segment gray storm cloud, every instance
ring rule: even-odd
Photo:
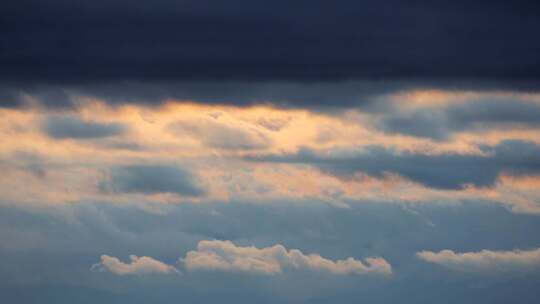
[[[110,170],[110,178],[101,182],[100,188],[105,191],[132,193],[154,194],[157,193],[173,193],[188,196],[201,196],[206,192],[197,183],[194,176],[188,171],[173,165],[128,165],[115,167]]]
[[[81,120],[81,119],[75,117],[61,116],[49,116],[44,120],[42,127],[44,132],[49,136],[56,139],[91,139],[109,137],[123,134],[127,129],[124,125],[117,123],[101,123]]]

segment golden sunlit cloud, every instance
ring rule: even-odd
[[[242,201],[257,202],[318,200],[340,207],[363,201],[420,203],[465,201],[471,199],[499,202],[516,212],[539,213],[537,177],[520,177],[501,175],[494,186],[486,187],[471,186],[460,189],[434,189],[394,172],[387,172],[382,176],[371,176],[360,171],[348,178],[331,175],[309,164],[287,163],[261,163],[244,160],[251,155],[277,155],[297,152],[305,148],[320,151],[355,151],[363,147],[378,146],[408,153],[427,155],[486,155],[481,145],[494,146],[507,140],[517,140],[540,143],[540,132],[534,128],[456,129],[455,134],[445,140],[388,132],[377,127],[380,113],[357,109],[336,113],[316,112],[304,109],[289,109],[266,106],[240,107],[191,103],[171,100],[160,106],[129,105],[111,106],[96,99],[81,97],[77,108],[60,111],[45,110],[38,107],[0,110],[0,154],[2,171],[1,200],[7,203],[57,204],[81,201],[189,203]],[[167,166],[190,173],[189,182],[202,190],[195,196],[158,184],[155,190],[136,192],[110,191],[105,183],[119,167],[131,165],[143,166]],[[421,109],[440,110],[454,104],[473,104],[478,100],[494,96],[498,99],[512,97],[528,103],[540,103],[537,95],[518,94],[430,91],[413,91],[391,95],[387,103],[399,113]]]

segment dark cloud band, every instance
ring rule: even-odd
[[[538,1],[383,1],[296,1],[294,6],[288,1],[237,1],[224,3],[220,1],[179,1],[163,0],[133,5],[131,1],[117,0],[90,4],[86,1],[50,1],[24,0],[3,2],[0,7],[1,35],[0,54],[0,80],[28,83],[78,83],[133,80],[150,81],[179,80],[217,81],[228,80],[261,81],[275,80],[294,81],[320,81],[354,79],[392,78],[397,79],[426,78],[539,79],[538,51],[540,43],[535,37],[540,24]]]
[[[336,81],[318,81],[314,82],[298,81],[233,81],[229,79],[222,81],[109,81],[100,81],[89,83],[36,83],[29,81],[22,83],[16,82],[0,83],[0,107],[20,107],[35,101],[48,108],[61,108],[77,106],[81,102],[78,96],[96,98],[113,105],[131,103],[149,105],[158,105],[169,100],[191,101],[206,104],[224,104],[238,106],[246,106],[260,104],[270,104],[278,106],[317,109],[360,107],[367,109],[373,108],[374,98],[394,93],[413,90],[427,90],[499,92],[504,91],[525,92],[536,93],[540,91],[540,80],[527,80],[497,81],[473,79],[383,79]]]
[[[123,125],[118,123],[102,123],[82,121],[74,117],[52,116],[46,119],[43,123],[43,130],[50,137],[58,139],[66,139],[70,138],[75,139],[90,139],[101,138],[119,135],[125,132],[127,128]]]
[[[393,134],[403,134],[440,140],[445,140],[450,138],[453,133],[464,131],[479,131],[494,130],[511,127],[532,127],[536,128],[540,126],[540,107],[537,103],[520,101],[509,99],[500,99],[481,100],[464,104],[454,104],[447,107],[439,108],[435,108],[421,109],[411,113],[402,113],[398,111],[389,111],[383,115],[383,119],[379,122],[378,127],[385,132]]]
[[[187,171],[172,165],[132,165],[116,167],[111,170],[110,180],[102,182],[100,186],[104,191],[131,193],[153,194],[160,193],[173,193],[181,195],[194,197],[203,195],[205,192],[196,182],[193,176]]]
[[[482,147],[487,156],[451,154],[433,155],[415,154],[407,152],[398,152],[379,146],[371,146],[352,155],[341,156],[337,153],[322,154],[310,149],[304,149],[294,154],[259,156],[246,158],[252,161],[296,163],[313,165],[328,173],[340,176],[350,176],[357,172],[363,172],[371,176],[380,177],[386,172],[397,173],[412,180],[433,188],[446,189],[459,189],[468,184],[479,186],[492,186],[501,173],[518,175],[529,174],[534,175],[540,173],[540,147],[534,143],[519,141],[505,141],[494,147]]]

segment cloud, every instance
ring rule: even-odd
[[[179,273],[175,267],[171,266],[147,256],[138,257],[134,255],[129,255],[130,263],[124,263],[117,258],[106,255],[101,255],[101,262],[92,265],[91,270],[94,271],[107,271],[119,275],[133,275],[156,274],[160,274]]]
[[[312,108],[321,107],[336,107],[355,106],[368,103],[368,97],[412,88],[420,84],[400,81],[384,82],[365,80],[337,82],[320,82],[314,83],[279,81],[196,81],[185,80],[181,81],[165,80],[157,82],[152,82],[139,80],[128,81],[85,83],[68,83],[33,85],[12,83],[3,85],[0,79],[0,106],[11,107],[23,106],[28,103],[29,99],[50,108],[59,108],[79,105],[81,97],[102,100],[112,105],[129,103],[146,105],[151,104],[158,105],[172,99],[194,101],[205,104],[225,104],[239,106],[270,103],[283,106],[299,106]],[[431,85],[422,81],[421,86]]]
[[[162,193],[173,193],[188,196],[202,196],[205,192],[201,187],[197,185],[193,177],[189,172],[174,165],[129,165],[127,166],[121,166],[112,168],[110,172],[110,178],[102,182],[100,186],[104,191],[151,194]]]
[[[531,250],[496,251],[484,250],[477,252],[456,253],[451,250],[443,250],[439,252],[426,251],[418,252],[417,257],[427,262],[437,264],[453,270],[468,272],[481,272],[486,273],[509,272],[513,272],[517,271],[522,272],[532,271],[536,269],[540,268],[540,248]]]
[[[457,132],[493,130],[511,127],[540,127],[540,105],[536,103],[509,99],[503,99],[499,97],[492,100],[476,100],[463,103],[453,104],[440,108],[425,108],[411,112],[389,111],[378,123],[378,128],[388,133],[403,134],[440,140],[446,140],[453,134]]]
[[[117,123],[100,123],[84,121],[74,117],[56,116],[49,116],[44,122],[42,127],[44,132],[50,137],[57,139],[91,139],[109,137],[122,134],[126,131],[126,127],[124,125]]]
[[[249,156],[246,160],[268,162],[297,163],[313,165],[328,173],[340,176],[351,176],[358,172],[363,172],[374,177],[381,177],[387,172],[397,173],[405,177],[429,187],[444,189],[460,189],[469,184],[482,187],[494,185],[499,175],[503,173],[518,175],[540,174],[540,148],[536,143],[514,140],[507,140],[495,146],[486,146],[480,147],[486,155],[443,154],[436,155],[418,154],[410,152],[400,152],[380,146],[370,146],[347,153],[342,153],[338,150],[318,151],[306,148],[300,149],[297,153],[276,155]]]
[[[261,303],[290,303],[301,297],[327,303],[330,296],[341,294],[341,298],[330,298],[337,303],[347,303],[363,297],[373,299],[378,303],[399,300],[394,296],[410,290],[415,299],[406,298],[411,303],[436,303],[442,294],[447,298],[467,303],[473,290],[477,299],[497,299],[510,303],[517,290],[524,303],[535,303],[539,271],[527,277],[513,276],[493,276],[473,283],[466,275],[456,279],[456,273],[416,259],[415,254],[419,249],[448,248],[492,248],[493,244],[501,248],[530,248],[538,244],[538,236],[530,231],[539,231],[540,218],[512,214],[497,206],[489,204],[432,205],[410,206],[417,214],[413,214],[409,208],[391,204],[358,204],[347,210],[333,208],[310,201],[305,204],[286,203],[280,207],[276,204],[176,204],[162,207],[168,211],[161,214],[149,213],[130,204],[86,203],[70,204],[55,210],[30,210],[19,206],[10,208],[0,206],[0,248],[3,256],[1,285],[8,291],[14,284],[13,278],[17,278],[19,293],[9,292],[16,303],[17,295],[42,296],[34,284],[18,283],[25,282],[39,283],[44,277],[51,285],[67,284],[54,295],[48,294],[38,300],[47,303],[66,296],[63,292],[70,292],[69,301],[75,301],[90,294],[70,291],[72,281],[86,282],[90,288],[98,289],[121,285],[125,294],[136,294],[132,302],[170,303],[171,295],[184,296],[194,290],[215,296],[193,301],[207,304],[216,300],[246,302],[246,290],[260,295]],[[276,244],[270,242],[277,240],[287,248],[301,248],[304,253],[318,253],[327,258],[382,256],[392,264],[393,274],[388,281],[377,276],[333,275],[310,271],[283,271],[282,275],[254,275],[216,271],[187,271],[175,263],[175,253],[184,257],[187,251],[196,249],[197,241],[216,239],[243,240],[244,244]],[[88,271],[91,265],[98,262],[102,253],[117,257],[125,263],[129,263],[129,254],[152,257],[175,267],[186,275],[118,276],[108,272],[98,273]],[[114,297],[91,298],[98,302],[117,301]],[[229,294],[234,289],[239,295],[235,298]],[[426,220],[434,221],[435,227],[427,225]],[[128,302],[133,299],[120,298],[118,302]]]
[[[285,270],[311,270],[327,272],[333,274],[345,275],[348,274],[377,274],[388,275],[392,273],[390,264],[381,257],[367,258],[364,262],[351,258],[335,261],[324,258],[316,254],[312,254],[306,255],[299,250],[295,249],[288,250],[283,246],[279,244],[271,247],[262,248],[237,246],[233,243],[229,241],[224,241],[214,240],[212,241],[202,241],[198,243],[197,250],[188,252],[184,260],[185,266],[188,270],[213,270],[254,273],[271,275],[281,273]]]
[[[331,81],[355,78],[454,78],[465,77],[489,79],[538,79],[540,74],[535,51],[540,45],[534,38],[539,24],[537,1],[471,1],[460,0],[447,3],[417,0],[412,6],[400,1],[392,2],[343,0],[331,5],[322,0],[303,1],[292,7],[289,1],[277,0],[272,2],[240,0],[228,5],[215,1],[184,1],[180,6],[176,1],[160,0],[152,4],[142,3],[134,9],[127,0],[119,0],[104,4],[90,4],[82,0],[69,1],[51,0],[46,5],[37,0],[27,0],[20,2],[4,2],[0,7],[0,18],[5,26],[0,29],[0,35],[5,42],[0,58],[2,65],[0,79],[7,81],[82,83],[134,80],[160,81],[164,79],[213,80],[233,79],[254,80],[268,80]]]
[[[266,137],[263,133],[247,126],[237,125],[239,126],[233,126],[209,120],[200,120],[196,122],[183,121],[172,123],[168,128],[177,136],[189,136],[198,140],[210,147],[227,150],[251,150],[264,148],[270,146],[270,139]]]

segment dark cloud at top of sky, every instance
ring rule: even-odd
[[[125,132],[127,128],[123,125],[118,123],[101,123],[84,121],[74,117],[54,116],[49,116],[43,123],[43,131],[50,137],[58,139],[91,139],[107,137],[119,135]]]
[[[21,0],[3,2],[0,6],[0,81],[13,84],[77,84],[131,80],[148,81],[184,80],[189,81],[227,80],[258,81],[278,80],[287,81],[320,81],[354,79],[472,78],[477,79],[510,80],[521,79],[536,80],[540,78],[539,52],[540,40],[534,39],[540,26],[540,3],[536,1],[421,1],[352,1],[251,1],[180,1],[164,0],[136,3],[124,0],[108,1]]]
[[[296,163],[309,164],[313,165],[328,173],[340,176],[350,176],[355,173],[362,172],[375,177],[382,177],[385,172],[396,173],[428,187],[443,189],[459,189],[468,184],[479,186],[492,186],[502,172],[512,175],[540,175],[540,147],[534,143],[515,140],[509,140],[492,147],[485,146],[481,147],[487,156],[452,154],[429,155],[406,152],[399,152],[379,146],[370,146],[355,153],[349,153],[342,155],[338,153],[323,153],[305,148],[294,154],[255,156],[246,158],[252,161]]]
[[[437,140],[447,140],[453,133],[463,131],[481,131],[512,127],[513,126],[530,128],[531,127],[540,127],[540,107],[537,103],[503,99],[495,99],[493,100],[483,100],[461,104],[455,104],[442,108],[426,108],[410,113],[404,113],[397,111],[389,111],[381,120],[378,124],[379,128],[388,133],[406,134],[418,137],[422,137],[431,138]]]

